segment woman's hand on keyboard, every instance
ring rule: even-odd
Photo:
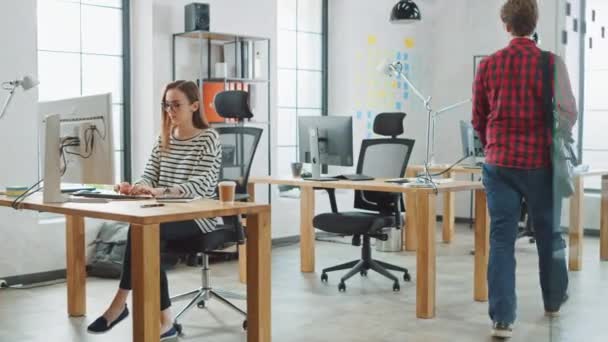
[[[131,195],[154,195],[154,189],[148,186],[139,184],[134,184],[136,185],[133,185],[128,194]]]
[[[126,195],[130,194],[133,188],[133,187],[130,183],[126,182],[121,182],[123,183],[117,184],[114,187],[114,191],[120,194],[124,194]]]

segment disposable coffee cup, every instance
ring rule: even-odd
[[[297,178],[301,176],[303,164],[300,162],[294,162],[292,163],[291,164],[291,168],[292,176],[295,178]]]
[[[220,202],[227,204],[231,204],[234,203],[236,184],[236,182],[232,181],[223,181],[218,183],[219,198]]]

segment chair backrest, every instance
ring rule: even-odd
[[[382,138],[380,139],[366,139],[362,141],[358,164],[357,165],[357,173],[376,178],[399,178],[404,176],[414,145],[414,140],[409,139],[389,138]],[[399,202],[395,203],[395,199],[394,195],[383,192],[363,191],[355,191],[355,208],[375,211],[383,213],[391,213]]]
[[[376,178],[398,178],[404,176],[414,145],[414,140],[398,138],[396,137],[404,132],[403,125],[403,120],[407,114],[403,113],[381,113],[376,116],[374,123],[374,132],[380,135],[387,136],[391,138],[367,139],[363,140],[357,165],[357,173]],[[381,192],[363,191],[355,191],[355,208],[375,211],[383,213],[390,213],[394,212],[395,207],[399,205],[399,201],[395,201],[395,195]]]
[[[222,117],[236,119],[239,121],[252,118],[253,114],[251,111],[249,103],[249,93],[241,90],[230,90],[228,91],[224,91],[217,94],[214,99],[214,106],[217,113]]]
[[[238,126],[230,126],[228,127],[217,127],[215,128],[219,134],[222,147],[222,166],[220,170],[220,181],[225,180],[231,180],[237,182],[236,191],[237,194],[247,194],[247,185],[252,163],[260,140],[264,129],[259,128]]]

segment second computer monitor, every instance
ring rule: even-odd
[[[461,121],[460,124],[461,132],[461,136],[463,151],[463,156],[472,158],[468,162],[475,164],[479,164],[485,162],[485,155],[483,146],[480,140],[471,123],[466,121]]]
[[[300,161],[307,163],[312,163],[311,159],[310,136],[311,130],[317,129],[320,164],[336,166],[353,166],[353,134],[352,117],[342,116],[301,116],[298,121],[299,147],[299,151]]]

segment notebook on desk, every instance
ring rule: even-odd
[[[301,179],[312,181],[337,181],[341,180],[358,181],[362,181],[375,180],[373,179],[375,178],[360,174],[347,174],[343,175],[333,176],[314,178],[311,177],[307,178],[303,178]]]

